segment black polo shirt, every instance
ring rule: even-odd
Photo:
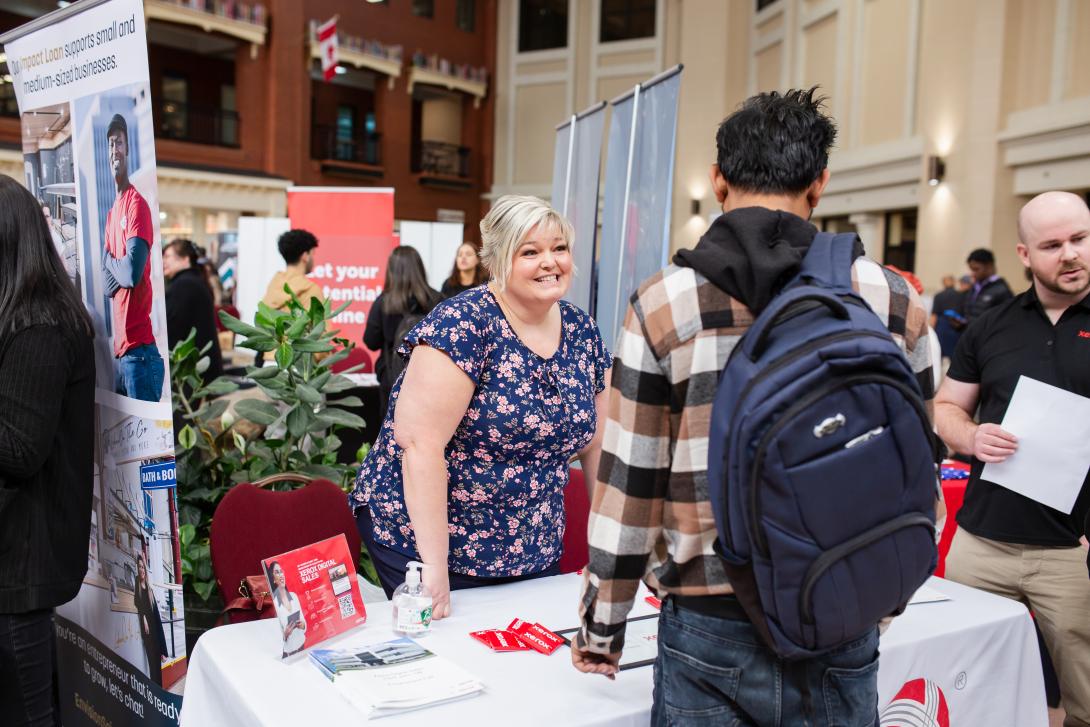
[[[959,341],[948,375],[955,380],[980,385],[979,423],[1001,423],[1020,375],[1090,398],[1090,295],[1066,310],[1054,326],[1031,289],[988,311],[969,325]],[[1090,505],[1090,476],[1085,482],[1072,514],[1066,514],[980,478],[983,463],[973,457],[971,474],[963,506],[956,516],[958,524],[973,534],[993,540],[1026,545],[1077,546]]]

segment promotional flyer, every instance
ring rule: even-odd
[[[350,552],[345,535],[339,535],[262,561],[283,637],[283,657],[287,657],[365,623],[366,613],[355,570],[355,559]]]
[[[64,724],[177,725],[181,698],[177,691],[187,667],[173,459],[174,455],[154,139],[143,3],[139,0],[84,0],[7,34],[2,40],[22,120],[25,185],[38,198],[69,277],[80,292],[95,325],[96,431],[93,504],[87,575],[77,598],[57,609],[56,625],[61,716]]]

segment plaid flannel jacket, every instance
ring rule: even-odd
[[[755,318],[750,310],[693,269],[671,265],[643,283],[631,299],[616,348],[602,454],[589,523],[590,562],[585,574],[580,607],[582,626],[578,638],[579,647],[601,654],[622,651],[625,623],[642,578],[657,595],[726,595],[732,590],[712,545],[718,535],[709,500],[706,472],[711,409],[721,371],[736,344]],[[866,258],[858,258],[852,268],[853,285],[889,329],[910,360],[929,406],[935,392],[927,312],[916,293],[901,276]]]

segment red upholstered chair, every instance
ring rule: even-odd
[[[254,484],[239,484],[228,491],[215,510],[210,531],[210,545],[212,566],[221,595],[226,603],[239,596],[239,583],[245,576],[262,575],[261,560],[344,533],[351,553],[360,553],[360,537],[345,494],[336,484],[324,479],[313,479],[295,473],[271,476]],[[255,611],[233,611],[230,617],[233,622],[253,620],[274,616],[274,611],[270,607],[259,616]],[[307,482],[303,488],[285,492],[262,489],[265,485],[283,481]]]
[[[355,346],[346,358],[332,365],[332,373],[340,373],[359,364],[364,364],[361,368],[354,372],[364,374],[369,373],[373,373],[373,363],[370,355],[367,350],[359,346]]]
[[[587,533],[590,508],[590,503],[582,470],[571,468],[569,482],[564,491],[564,502],[567,524],[563,544],[563,552],[560,562],[561,573],[572,573],[585,567],[589,561],[589,553]]]

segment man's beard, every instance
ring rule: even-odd
[[[1061,276],[1066,273],[1078,270],[1086,270],[1086,266],[1078,266],[1061,271],[1052,279],[1047,279],[1038,274],[1034,273],[1035,280],[1048,290],[1058,295],[1067,296],[1082,294],[1090,290],[1090,279],[1085,280],[1079,288],[1077,283],[1065,284],[1061,282]]]

